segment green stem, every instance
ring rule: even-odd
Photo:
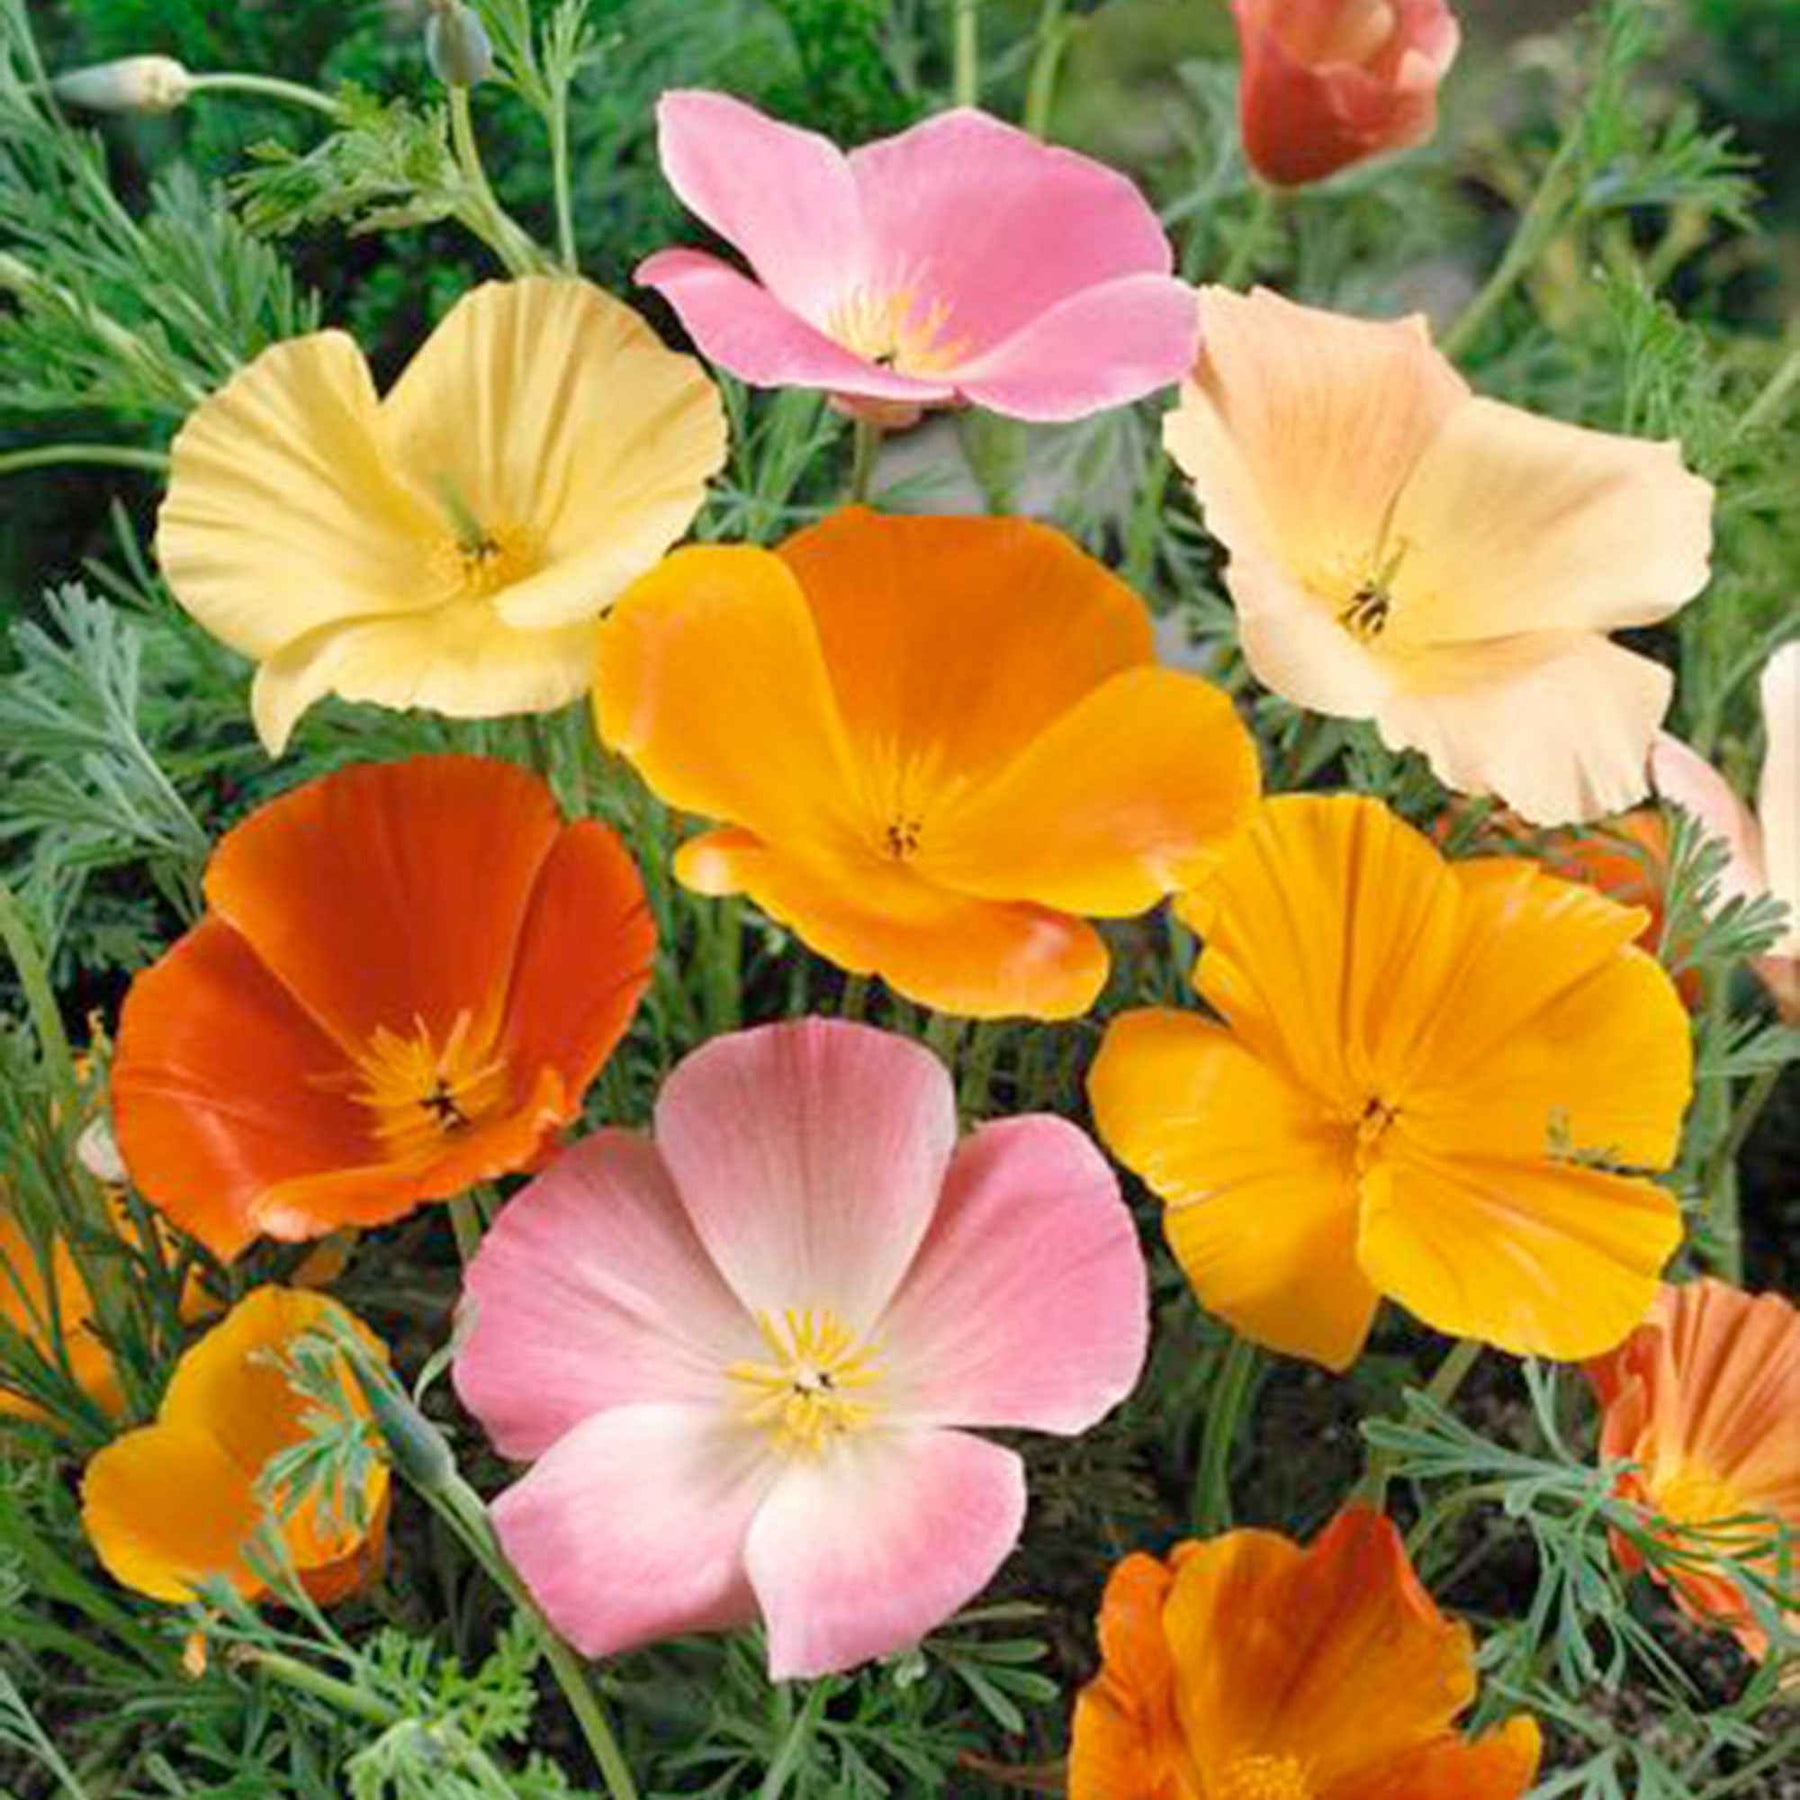
[[[879,424],[858,416],[853,422],[852,462],[849,489],[849,503],[855,505],[867,504],[870,496],[876,463],[879,455],[883,433]]]
[[[1742,1254],[1736,1155],[1755,1120],[1755,1113],[1733,1112],[1731,1079],[1722,1075],[1699,1084],[1694,1110],[1697,1123],[1719,1145],[1702,1174],[1702,1198],[1715,1251],[1716,1273],[1731,1283],[1742,1282]],[[1730,1021],[1729,985],[1722,979],[1712,984],[1704,1040],[1717,1045],[1726,1037]],[[1756,1111],[1760,1111],[1768,1096],[1766,1092],[1756,1099]]]
[[[980,84],[979,59],[978,0],[953,0],[953,105],[960,107],[972,107],[978,104]]]
[[[1228,1529],[1232,1522],[1230,1491],[1230,1465],[1246,1401],[1254,1382],[1259,1356],[1258,1348],[1248,1340],[1235,1334],[1224,1356],[1208,1406],[1195,1491],[1194,1510],[1197,1531],[1204,1538]]]
[[[1061,61],[1068,37],[1068,28],[1063,16],[1065,0],[1042,0],[1036,31],[1036,47],[1029,75],[1022,119],[1025,130],[1040,138],[1046,137]]]
[[[1714,1234],[1724,1253],[1720,1273],[1733,1282],[1741,1281],[1741,1231],[1737,1209],[1736,1161],[1762,1113],[1778,1087],[1786,1065],[1777,1064],[1756,1073],[1731,1114],[1729,1126],[1705,1173],[1702,1190],[1712,1214],[1711,1221]],[[1729,1094],[1729,1081],[1721,1081],[1721,1088]]]
[[[71,442],[25,448],[0,454],[0,476],[42,467],[78,464],[127,468],[162,474],[169,469],[169,458],[165,452],[120,445]]]
[[[398,1723],[403,1715],[398,1710],[369,1693],[282,1652],[247,1645],[230,1653],[233,1664],[255,1668],[288,1686],[323,1701],[350,1716],[384,1729]]]
[[[1254,205],[1233,245],[1231,253],[1219,277],[1220,284],[1229,288],[1239,288],[1257,271],[1261,260],[1262,240],[1277,212],[1279,201],[1277,191],[1266,183],[1257,180],[1254,184]]]
[[[1778,417],[1796,386],[1800,386],[1800,343],[1796,343],[1740,419],[1740,430],[1746,433],[1755,431]]]
[[[500,204],[485,174],[474,129],[468,88],[452,84],[448,88],[451,137],[456,160],[473,197],[473,205],[463,220],[485,241],[512,275],[521,276],[541,271],[543,259],[537,247]]]
[[[337,120],[341,114],[338,103],[331,97],[311,87],[279,78],[233,71],[198,74],[190,78],[190,92],[241,93],[303,107]]]
[[[862,1020],[866,1016],[870,987],[870,979],[867,975],[851,974],[846,977],[840,994],[839,1017],[852,1021]]]
[[[835,1684],[828,1679],[813,1681],[802,1705],[797,1712],[777,1754],[770,1764],[759,1794],[759,1800],[779,1800],[799,1765]]]
[[[66,1121],[74,1119],[80,1087],[74,1060],[45,962],[23,910],[9,886],[0,879],[0,942],[12,960],[45,1065]]]
[[[1447,1409],[1485,1348],[1480,1339],[1459,1339],[1448,1352],[1422,1391],[1425,1397],[1439,1407]],[[1379,1450],[1372,1450],[1358,1491],[1378,1511],[1384,1506],[1386,1489],[1391,1473],[1391,1458]]]
[[[464,1191],[453,1196],[448,1203],[449,1216],[457,1247],[460,1262],[465,1269],[473,1260],[479,1249],[482,1238],[482,1223],[472,1192]]]
[[[560,84],[548,119],[548,129],[551,153],[553,194],[559,262],[566,271],[573,273],[579,268],[575,235],[569,150],[568,93],[566,84]]]

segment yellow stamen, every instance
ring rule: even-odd
[[[1253,1754],[1233,1758],[1216,1780],[1208,1780],[1208,1800],[1311,1800],[1311,1792],[1302,1764],[1292,1756]]]
[[[850,351],[898,373],[922,377],[940,373],[964,359],[968,348],[967,341],[946,334],[951,311],[942,300],[921,304],[912,289],[903,287],[885,291],[859,289],[833,309],[826,323],[826,334]]]
[[[750,1423],[771,1433],[780,1448],[799,1455],[817,1455],[831,1439],[866,1427],[880,1411],[868,1398],[854,1398],[880,1383],[872,1348],[860,1344],[831,1309],[786,1309],[778,1321],[768,1313],[757,1314],[757,1326],[772,1359],[767,1362],[741,1362],[728,1366],[727,1375],[750,1390],[744,1415]]]
[[[504,1108],[511,1095],[505,1058],[490,1043],[475,1039],[471,1013],[460,1012],[442,1043],[436,1043],[423,1021],[417,1019],[411,1036],[378,1027],[358,1063],[363,1085],[352,1089],[352,1097],[375,1113],[375,1132],[389,1154],[401,1159],[425,1153]]]

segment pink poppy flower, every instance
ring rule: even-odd
[[[776,122],[724,94],[680,90],[658,102],[661,166],[683,203],[749,261],[750,277],[714,256],[687,248],[659,251],[638,268],[637,279],[663,293],[708,358],[754,386],[819,388],[892,424],[911,422],[921,409],[965,400],[1025,420],[1069,420],[1139,398],[1180,378],[1194,362],[1199,331],[1195,294],[1174,276],[1171,247],[1152,209],[1125,176],[971,109],[956,109],[846,155],[822,136]]]
[[[691,1054],[665,1082],[650,1137],[606,1129],[577,1144],[505,1208],[467,1274],[472,1330],[454,1365],[456,1389],[503,1454],[535,1464],[493,1507],[501,1543],[551,1620],[583,1652],[597,1656],[683,1633],[765,1623],[773,1679],[828,1673],[912,1644],[983,1588],[1017,1541],[1026,1505],[1022,1460],[968,1428],[1082,1432],[1130,1392],[1147,1341],[1147,1283],[1133,1225],[1108,1166],[1088,1137],[1062,1119],[1035,1115],[989,1123],[958,1145],[954,1092],[943,1065],[917,1043],[861,1025],[812,1018],[726,1035]]]

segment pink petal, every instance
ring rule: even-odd
[[[1659,797],[1691,815],[1707,835],[1726,844],[1730,856],[1720,881],[1720,900],[1757,897],[1767,892],[1761,832],[1756,819],[1724,778],[1688,746],[1667,732],[1658,733],[1651,751],[1651,781]]]
[[[865,231],[855,182],[843,153],[822,136],[773,121],[747,104],[720,93],[681,89],[663,94],[657,105],[659,155],[665,176],[686,207],[743,253],[761,282],[784,304],[809,319],[822,321],[836,298],[863,281],[867,260]]]
[[[780,1468],[765,1455],[766,1439],[728,1424],[714,1409],[643,1404],[597,1414],[560,1439],[521,1481],[501,1495],[491,1509],[501,1545],[555,1628],[586,1656],[604,1656],[675,1635],[744,1625],[756,1616],[742,1561],[749,1522]]]
[[[952,1162],[937,1217],[877,1335],[877,1359],[899,1389],[892,1404],[908,1421],[1002,1428],[1027,1427],[1070,1434],[1088,1429],[1131,1391],[1142,1369],[1148,1337],[1148,1299],[1144,1260],[1133,1223],[1109,1166],[1086,1135],[1062,1119],[1040,1114],[990,1123],[963,1144]]]
[[[504,1456],[538,1457],[592,1414],[635,1402],[678,1401],[717,1405],[729,1387],[723,1372],[730,1364],[761,1352],[753,1321],[718,1274],[696,1236],[654,1145],[633,1134],[606,1129],[577,1144],[505,1206],[467,1272],[462,1307],[473,1329],[456,1356],[453,1373],[457,1393]]]
[[[856,355],[824,335],[763,288],[714,257],[692,250],[667,250],[651,256],[635,271],[635,280],[660,292],[674,309],[687,331],[706,358],[752,385],[764,387],[798,386],[820,388],[839,393],[928,404],[953,397],[952,387],[897,374]]]
[[[1024,1466],[1017,1454],[958,1431],[868,1432],[844,1439],[826,1456],[791,1463],[757,1512],[745,1548],[745,1566],[766,1623],[770,1677],[777,1680],[822,1675],[911,1645],[984,1588],[1018,1539],[1025,1511]]]
[[[955,1103],[949,1075],[931,1052],[905,1038],[841,1020],[802,1019],[722,1036],[694,1051],[669,1075],[656,1105],[655,1132],[659,1148],[702,1242],[739,1297],[754,1311],[829,1307],[858,1334],[874,1323],[901,1280],[931,1220],[956,1139]]]
[[[1048,309],[1084,289],[1130,274],[1168,275],[1174,265],[1168,239],[1149,204],[1127,178],[1081,155],[1051,146],[977,111],[961,109],[936,116],[893,138],[863,147],[849,156],[867,225],[874,284],[881,289],[909,289],[949,307],[948,334],[966,339],[978,357]],[[1089,354],[1108,355],[1106,345],[1088,345]],[[1161,373],[1150,387],[1175,377]]]

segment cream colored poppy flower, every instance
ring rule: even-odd
[[[177,436],[157,540],[158,559],[177,600],[213,634],[257,663],[251,710],[264,745],[278,755],[304,710],[324,695],[472,718],[553,710],[587,688],[599,614],[687,529],[726,453],[726,427],[717,391],[694,359],[669,351],[634,311],[588,283],[568,278],[484,284],[457,303],[383,398],[357,345],[342,331],[323,331],[271,347],[195,410]]]
[[[1678,446],[1582,429],[1477,396],[1431,343],[1422,319],[1372,323],[1298,305],[1261,289],[1248,296],[1204,288],[1202,357],[1164,431],[1168,452],[1193,481],[1211,530],[1226,546],[1245,655],[1260,680],[1298,705],[1338,716],[1374,719],[1389,746],[1422,750],[1443,782],[1466,792],[1495,794],[1533,823],[1550,826],[1620,812],[1646,795],[1648,756],[1673,685],[1666,669],[1607,640],[1606,632],[1667,618],[1707,582],[1712,488],[1682,466]]]

